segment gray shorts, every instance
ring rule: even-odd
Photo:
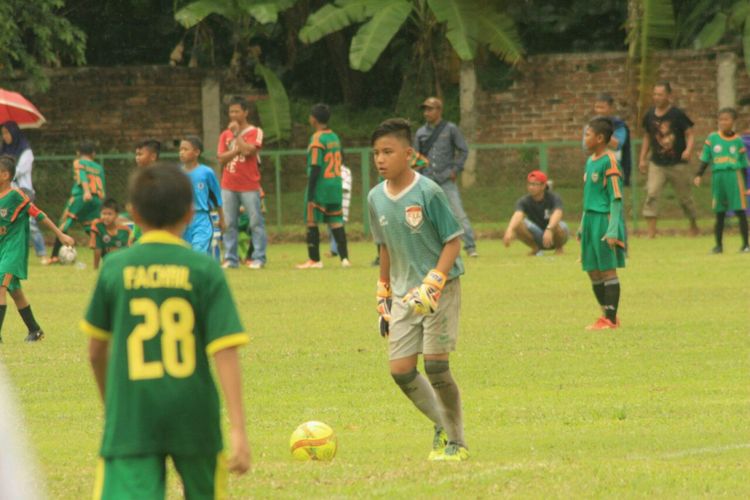
[[[394,297],[391,309],[391,315],[389,341],[389,359],[393,360],[407,357],[417,354],[442,354],[455,351],[457,341],[461,298],[460,280],[456,278],[447,282],[442,292],[437,311],[430,315],[421,315],[414,313],[408,305],[403,303],[399,298]]]

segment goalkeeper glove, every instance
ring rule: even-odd
[[[446,275],[436,269],[432,269],[425,277],[421,285],[412,289],[402,300],[410,306],[415,313],[425,315],[434,313],[437,309],[440,296],[447,279]]]
[[[392,293],[390,285],[388,282],[378,281],[377,286],[377,309],[379,316],[379,329],[381,337],[387,337],[389,334],[389,324],[391,317]]]

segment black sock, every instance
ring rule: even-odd
[[[724,212],[716,212],[715,233],[715,238],[717,247],[722,247],[722,238],[723,234],[725,217],[726,213]]]
[[[309,259],[316,262],[320,261],[319,245],[320,241],[320,237],[319,230],[317,226],[313,227],[308,227],[306,240],[307,240],[308,253]]]
[[[605,289],[603,281],[592,281],[592,288],[594,292],[596,298],[600,306],[603,308],[605,304]]]
[[[346,235],[344,227],[332,228],[333,236],[336,242],[338,253],[341,259],[348,259],[348,252]]]
[[[7,305],[0,305],[0,333],[1,333],[5,315],[7,309]]]
[[[604,307],[606,318],[616,324],[617,312],[619,304],[620,290],[620,284],[619,279],[615,277],[603,283],[604,293]]]
[[[56,237],[53,247],[51,255],[52,259],[58,257],[59,251],[62,246],[62,245],[61,241],[57,238]]]
[[[41,329],[39,325],[35,320],[30,304],[26,307],[18,310],[19,313],[25,324],[30,332],[37,331]]]
[[[746,213],[741,210],[737,212],[737,216],[739,220],[739,224],[740,232],[742,239],[742,247],[744,248],[748,246],[748,223]]]

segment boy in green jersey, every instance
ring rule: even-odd
[[[617,315],[620,293],[620,285],[616,268],[625,267],[626,232],[622,212],[622,174],[614,153],[607,148],[613,132],[613,122],[608,118],[599,117],[591,120],[585,132],[584,143],[591,155],[586,162],[584,181],[583,214],[577,237],[581,244],[581,259],[583,270],[588,272],[596,298],[604,314],[586,329],[592,330],[614,329],[620,326]]]
[[[137,168],[143,168],[154,165],[159,160],[161,147],[161,143],[155,139],[151,138],[140,141],[136,146],[135,151],[135,160]],[[142,233],[141,228],[133,222],[132,224],[133,242],[137,241],[140,237]],[[130,219],[130,214],[124,213],[125,218]]]
[[[119,223],[118,218],[118,205],[115,199],[109,198],[103,203],[100,217],[92,222],[91,226],[89,247],[94,250],[94,269],[98,269],[101,259],[111,252],[130,246],[132,238],[132,231],[127,225]]]
[[[74,184],[71,190],[71,196],[64,209],[60,224],[60,229],[67,234],[72,224],[77,221],[88,234],[93,220],[99,217],[101,209],[101,203],[105,195],[105,179],[103,167],[95,161],[95,149],[94,144],[88,141],[83,141],[77,149],[77,157],[73,164],[74,170]],[[59,261],[58,256],[62,244],[58,238],[53,247],[50,263],[55,263]]]
[[[36,321],[28,301],[21,287],[20,281],[28,278],[28,252],[30,232],[29,218],[33,217],[53,231],[65,245],[74,245],[74,240],[61,232],[59,228],[40,210],[35,206],[23,191],[10,187],[16,172],[16,161],[14,157],[5,155],[0,157],[0,335],[7,308],[7,292],[11,295],[28,330],[26,341],[31,342],[42,340],[44,333]]]
[[[299,269],[317,269],[323,267],[319,252],[320,236],[318,223],[328,223],[335,239],[342,267],[350,267],[343,215],[343,193],[341,172],[342,156],[340,139],[328,126],[331,111],[326,104],[316,104],[311,110],[309,121],[315,130],[308,147],[307,162],[308,185],[305,196],[305,218],[307,229],[306,237],[309,260],[296,266]]]
[[[750,247],[748,243],[748,223],[746,215],[747,204],[745,194],[745,181],[742,174],[744,169],[748,167],[747,152],[741,137],[734,132],[734,124],[737,117],[736,111],[731,108],[724,108],[719,111],[718,122],[719,130],[710,134],[705,142],[700,159],[701,165],[694,179],[695,186],[699,187],[701,183],[701,178],[710,163],[712,174],[712,206],[716,215],[715,232],[716,245],[711,253],[718,254],[723,252],[723,245],[722,241],[726,212],[730,210],[734,211],[738,218],[742,242],[741,252],[750,254]]]
[[[464,271],[460,256],[460,237],[463,232],[453,213],[448,200],[440,186],[412,169],[410,163],[413,153],[410,124],[402,119],[392,119],[381,123],[372,136],[374,160],[378,172],[385,180],[373,188],[368,195],[370,225],[375,243],[380,245],[380,276],[377,285],[377,307],[380,318],[380,334],[388,338],[390,372],[395,382],[416,407],[433,422],[436,430],[428,460],[460,461],[468,459],[469,454],[464,438],[460,392],[449,368],[449,355],[456,347],[460,306],[460,276]],[[419,354],[423,354],[426,379],[416,369]]]
[[[244,422],[238,349],[248,341],[223,273],[214,259],[192,250],[180,237],[192,217],[192,187],[188,177],[174,165],[158,165],[135,171],[129,189],[131,214],[144,232],[138,244],[112,254],[105,260],[81,328],[90,337],[89,354],[95,378],[105,406],[105,421],[94,498],[165,498],[165,459],[170,456],[182,480],[187,498],[225,498],[226,470],[243,473],[249,469],[250,457]],[[230,423],[231,456],[226,462],[222,448],[219,398],[209,367],[209,356],[214,357],[216,370],[225,397]]]

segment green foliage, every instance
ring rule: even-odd
[[[277,22],[279,13],[293,5],[297,0],[281,0],[258,2],[250,0],[195,0],[175,12],[175,19],[186,28],[194,28],[211,16],[218,16],[228,21],[231,26],[235,47],[229,69],[239,76],[241,60],[246,57],[250,58],[255,69],[255,74],[262,77],[270,99],[258,102],[258,110],[261,121],[269,133],[268,140],[278,141],[288,138],[291,131],[291,120],[289,112],[289,99],[282,83],[276,74],[261,63],[258,54],[249,47],[250,39],[263,33],[266,25]]]
[[[256,63],[255,70],[263,79],[267,85],[268,98],[256,101],[256,104],[261,120],[266,139],[269,142],[279,141],[290,136],[291,130],[291,120],[289,99],[283,85],[274,72],[264,65],[260,63]]]
[[[451,355],[451,367],[462,391],[467,439],[473,458],[455,467],[426,462],[433,432],[428,421],[411,405],[389,377],[384,344],[375,329],[373,244],[351,244],[352,269],[340,269],[335,259],[327,259],[323,271],[303,272],[292,268],[307,257],[304,243],[269,246],[269,266],[262,271],[228,270],[226,275],[252,342],[241,351],[247,429],[253,452],[253,470],[243,477],[231,477],[228,494],[233,498],[541,498],[637,498],[750,498],[748,439],[750,432],[747,374],[750,369],[745,314],[747,307],[746,254],[708,255],[710,236],[695,238],[632,239],[629,266],[620,271],[622,329],[612,332],[587,332],[582,329],[600,314],[586,275],[580,269],[576,242],[569,242],[564,255],[530,259],[517,241],[507,250],[496,240],[479,240],[480,259],[466,259],[458,351]],[[89,497],[92,492],[104,412],[88,364],[86,340],[77,329],[95,279],[89,250],[78,249],[86,268],[38,266],[33,257],[24,290],[47,336],[39,345],[24,345],[25,328],[12,305],[6,315],[0,357],[19,402],[24,424],[47,485],[48,497],[63,500]],[[293,462],[287,441],[295,426],[312,419],[329,423],[339,438],[339,455],[330,464]],[[167,498],[181,498],[183,494],[170,466]],[[725,243],[740,246],[737,234],[729,234]]]
[[[653,59],[653,54],[657,49],[669,47],[672,43],[676,34],[675,12],[671,0],[630,0],[627,40],[629,44],[628,54],[632,65],[637,63],[639,105],[638,103],[639,116],[648,105],[651,89],[655,81],[656,68]]]
[[[429,32],[430,28],[426,26],[428,19],[411,13],[421,13],[425,0],[377,0],[364,7],[362,0],[338,0],[333,4],[327,4],[309,17],[299,36],[304,43],[313,43],[326,35],[356,24],[360,25],[352,41],[350,49],[350,63],[352,68],[362,71],[369,71],[409,18],[418,24],[417,29]],[[513,21],[491,4],[477,0],[426,0],[434,18],[446,26],[446,37],[460,58],[468,61],[475,58],[478,45],[487,45],[490,49],[508,62],[515,62],[520,59],[523,49]]]
[[[0,4],[0,76],[13,77],[16,71],[21,71],[37,87],[43,90],[47,88],[49,84],[44,68],[61,66],[66,63],[78,65],[84,64],[85,58],[86,35],[63,16],[60,12],[64,6],[64,0],[2,0]]]

